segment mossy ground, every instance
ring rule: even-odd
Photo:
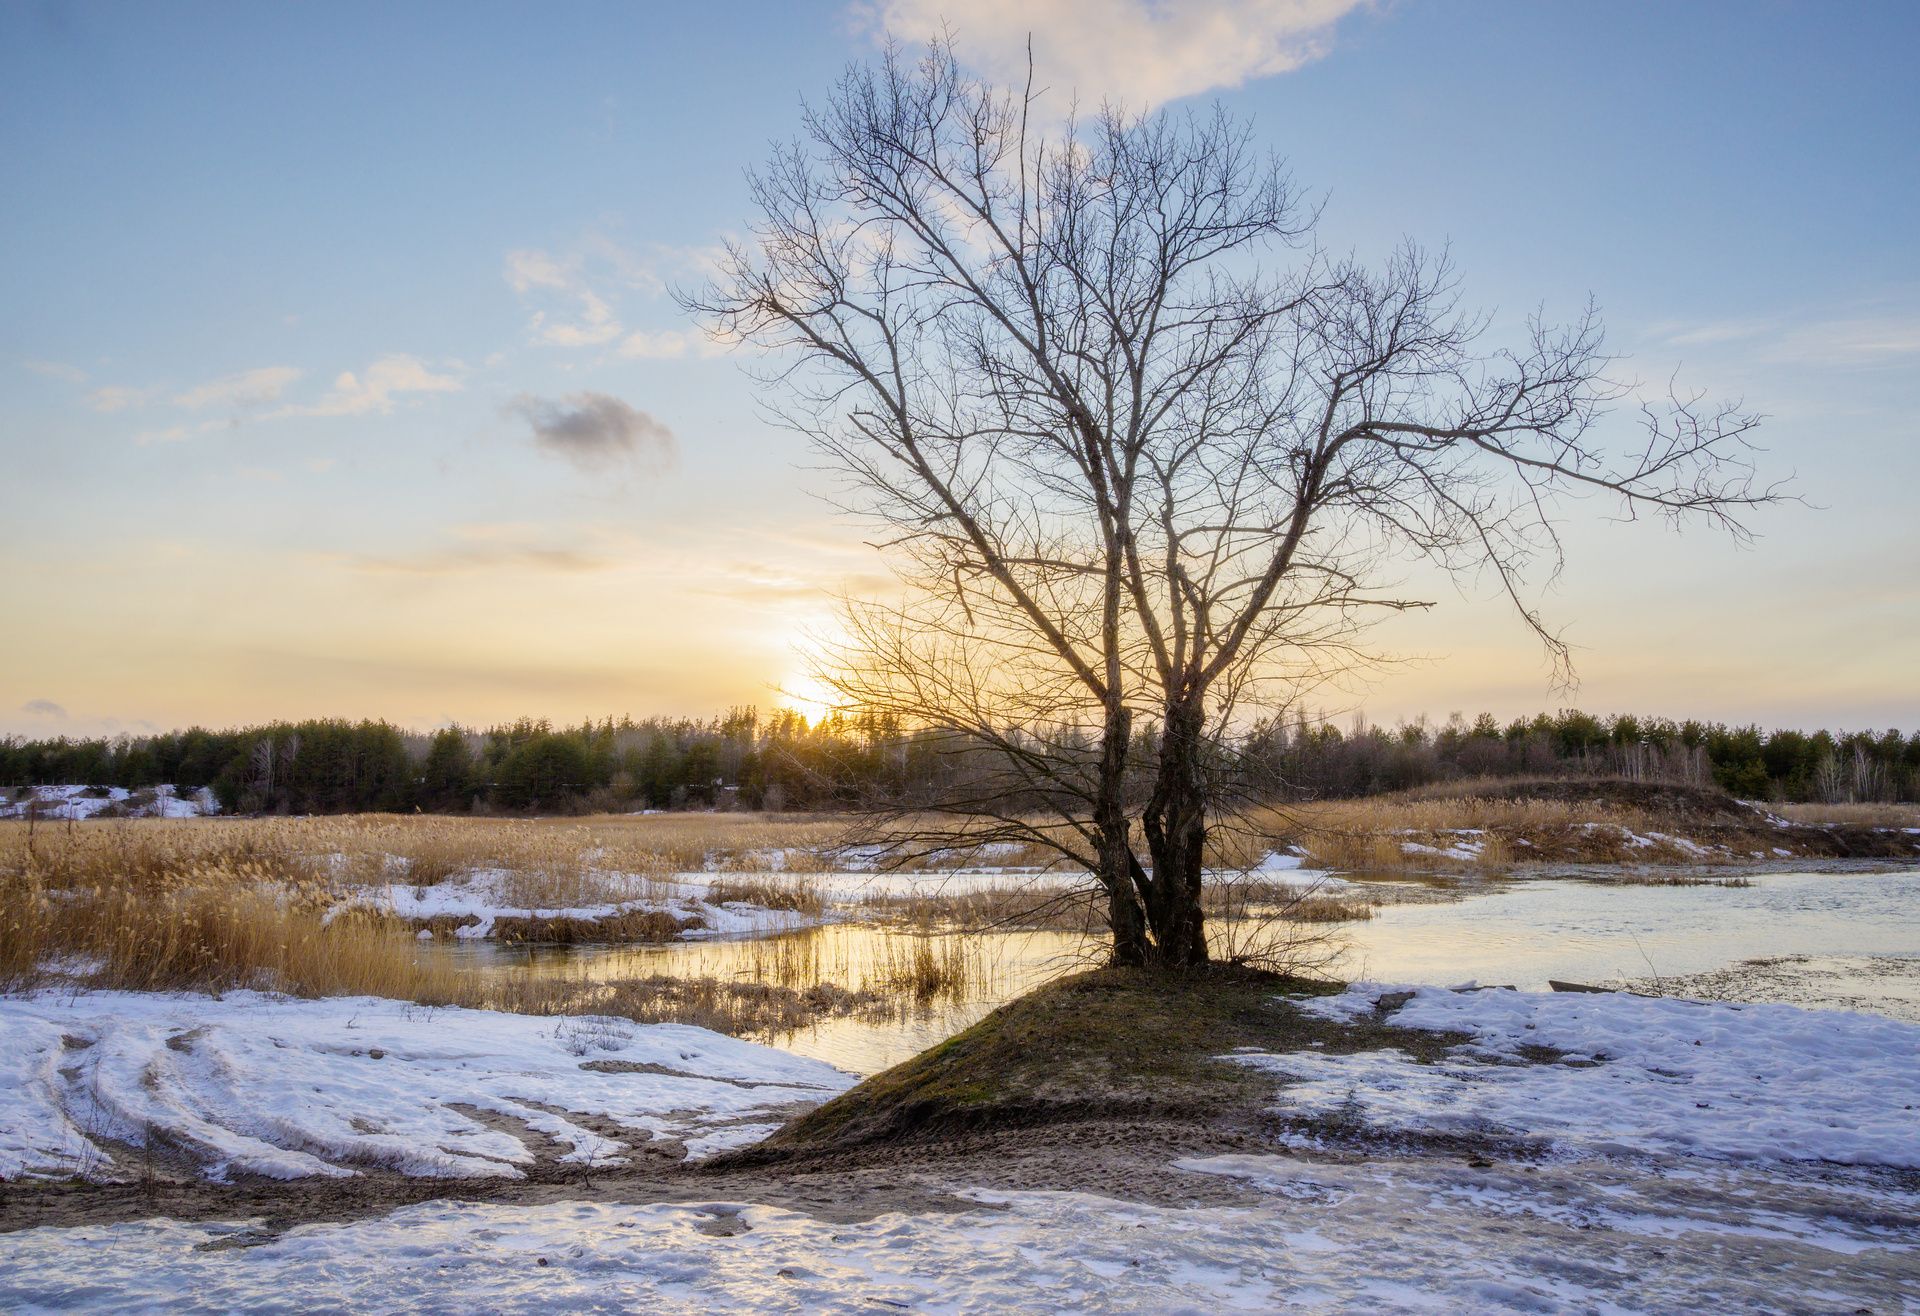
[[[1186,1121],[1251,1117],[1271,1100],[1272,1078],[1221,1058],[1237,1049],[1352,1051],[1392,1045],[1429,1058],[1455,1039],[1373,1023],[1337,1024],[1301,1012],[1291,1002],[1340,990],[1339,986],[1228,966],[1211,966],[1182,973],[1106,968],[1064,978],[1011,1002],[960,1034],[800,1117],[767,1140],[724,1160],[764,1161],[1049,1125],[1118,1120]]]

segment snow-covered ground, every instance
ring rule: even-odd
[[[970,1193],[983,1209],[961,1213],[889,1213],[850,1225],[754,1203],[489,1205],[441,1200],[350,1223],[303,1225],[267,1242],[252,1224],[151,1222],[0,1235],[0,1307],[19,1312],[90,1310],[514,1312],[1267,1312],[1896,1312],[1920,1305],[1920,1267],[1910,1201],[1903,1216],[1897,1193],[1847,1184],[1783,1183],[1747,1175],[1623,1181],[1618,1176],[1471,1169],[1456,1162],[1227,1156],[1185,1163],[1194,1175],[1230,1176],[1257,1191],[1249,1205],[1175,1208],[1062,1192]]]
[[[362,1166],[439,1176],[518,1176],[544,1141],[562,1161],[620,1164],[628,1147],[590,1128],[608,1119],[633,1134],[628,1141],[675,1140],[696,1156],[763,1137],[797,1103],[818,1103],[854,1081],[828,1065],[693,1027],[603,1018],[549,1018],[461,1009],[431,1009],[378,998],[296,999],[241,991],[216,997],[117,992],[43,992],[0,999],[0,1176],[125,1177],[133,1167],[113,1161],[113,1149],[154,1143],[182,1150],[215,1180],[241,1172],[280,1178],[352,1175]]]
[[[512,891],[514,874],[486,868],[435,884],[416,886],[403,881],[344,887],[329,917],[356,906],[382,910],[408,920],[462,922],[451,930],[460,939],[484,939],[493,936],[496,922],[502,917],[599,921],[638,911],[655,911],[693,925],[677,935],[684,939],[721,936],[766,935],[802,927],[819,920],[794,911],[769,909],[739,901],[714,902],[702,895],[708,888],[696,881],[686,893],[670,894],[648,877],[615,873],[595,874],[595,884],[616,899],[599,903],[547,907],[514,902]]]
[[[1920,1026],[1871,1014],[1652,998],[1610,993],[1535,993],[1498,989],[1463,991],[1427,987],[1396,989],[1412,995],[1387,1018],[1396,1027],[1466,1035],[1441,1063],[1422,1063],[1404,1052],[1237,1054],[1233,1059],[1283,1078],[1281,1113],[1358,1122],[1371,1130],[1479,1135],[1524,1141],[1563,1154],[1642,1153],[1920,1168]],[[1340,1021],[1372,1016],[1389,987],[1358,983],[1341,995],[1305,1003],[1305,1011]],[[1524,1054],[1530,1048],[1548,1048],[1560,1058],[1541,1064]]]
[[[83,820],[108,812],[114,816],[186,818],[218,814],[219,806],[210,789],[204,787],[181,793],[172,784],[134,790],[121,787],[91,787],[77,784],[33,786],[27,794],[16,797],[10,793],[0,795],[0,818],[24,818],[36,809],[40,819]]]
[[[0,1310],[654,1311],[1196,1312],[1298,1310],[1337,1312],[1920,1311],[1920,1074],[1920,1026],[1862,1015],[1605,996],[1410,989],[1392,1022],[1466,1037],[1442,1063],[1423,1066],[1397,1053],[1235,1055],[1274,1077],[1282,1114],[1312,1116],[1283,1152],[1192,1157],[1169,1171],[1214,1204],[1147,1205],[1083,1193],[967,1190],[974,1211],[901,1213],[845,1224],[755,1202],[482,1204],[442,1199],[351,1222],[300,1225],[278,1235],[255,1221],[77,1226],[0,1235]],[[663,1063],[717,1077],[774,1076],[787,1100],[823,1075],[693,1029],[635,1029],[602,1052],[542,1020],[485,1026],[486,1058],[456,1059],[470,1014],[442,1011],[410,1034],[406,1010],[367,1002],[294,1003],[235,998],[267,1026],[233,1021],[221,1035],[259,1075],[290,1063],[326,1109],[368,1108],[378,1120],[410,1118],[347,1084],[392,1073],[368,1048],[406,1034],[430,1140],[453,1143],[451,1102],[526,1115],[614,1107],[584,1058],[680,1055]],[[203,1013],[147,1023],[140,1051],[209,1092]],[[731,1137],[726,1102],[768,1094],[707,1078],[670,1097],[634,1087],[623,1116],[688,1104]],[[75,1050],[67,1004],[42,997],[25,1004],[70,1066],[108,1043]],[[1332,1019],[1371,1017],[1389,988],[1365,985],[1306,1007]],[[310,1007],[327,1043],[274,1019]],[[1235,1204],[1217,1204],[1222,1179],[1246,1191]],[[264,1092],[270,1110],[297,1105]]]

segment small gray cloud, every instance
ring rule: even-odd
[[[68,716],[66,708],[51,700],[43,698],[34,698],[22,705],[20,711],[29,715],[50,720],[65,720]]]
[[[634,408],[618,398],[601,393],[580,392],[557,401],[522,395],[506,406],[507,413],[524,419],[531,427],[535,445],[543,452],[562,457],[586,471],[601,471],[627,463],[654,474],[672,469],[677,460],[677,441],[670,429],[647,413]]]

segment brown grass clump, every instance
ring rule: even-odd
[[[1726,888],[1748,888],[1754,885],[1751,879],[1742,876],[1712,877],[1693,874],[1626,872],[1613,877],[1608,880],[1621,885],[1665,887],[1697,887],[1706,886]]]
[[[686,978],[658,976],[610,981],[529,976],[495,980],[467,1003],[481,1007],[535,1015],[575,1016],[585,1014],[611,1015],[644,1023],[667,1022],[690,1024],[734,1036],[775,1038],[790,1035],[825,1019],[844,1017],[885,1017],[893,1008],[885,997],[874,991],[851,991],[827,982],[800,987],[706,976]]]
[[[803,878],[777,878],[764,876],[752,878],[726,878],[714,881],[707,888],[703,897],[708,903],[719,905],[739,902],[770,910],[788,911],[815,917],[823,913],[824,901],[817,885]]]
[[[962,935],[923,934],[907,938],[890,938],[885,942],[876,977],[880,989],[926,1002],[938,998],[962,1000],[985,975],[979,943]]]
[[[696,916],[678,916],[667,911],[651,909],[632,909],[597,917],[559,915],[495,916],[491,935],[494,940],[510,944],[531,943],[568,945],[584,942],[627,943],[662,943],[673,939],[683,932],[704,927],[704,921]]]
[[[1090,883],[1068,889],[1037,883],[1005,882],[953,890],[933,890],[909,892],[875,891],[863,895],[858,903],[866,917],[884,924],[909,927],[925,934],[939,929],[964,929],[975,932],[1010,930],[1048,930],[1083,932],[1099,929],[1103,895]]]

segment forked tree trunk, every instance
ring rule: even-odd
[[[1209,958],[1202,903],[1207,795],[1202,764],[1204,709],[1199,699],[1169,700],[1163,726],[1155,788],[1142,819],[1153,871],[1146,911],[1153,960],[1166,968],[1205,964]]]

